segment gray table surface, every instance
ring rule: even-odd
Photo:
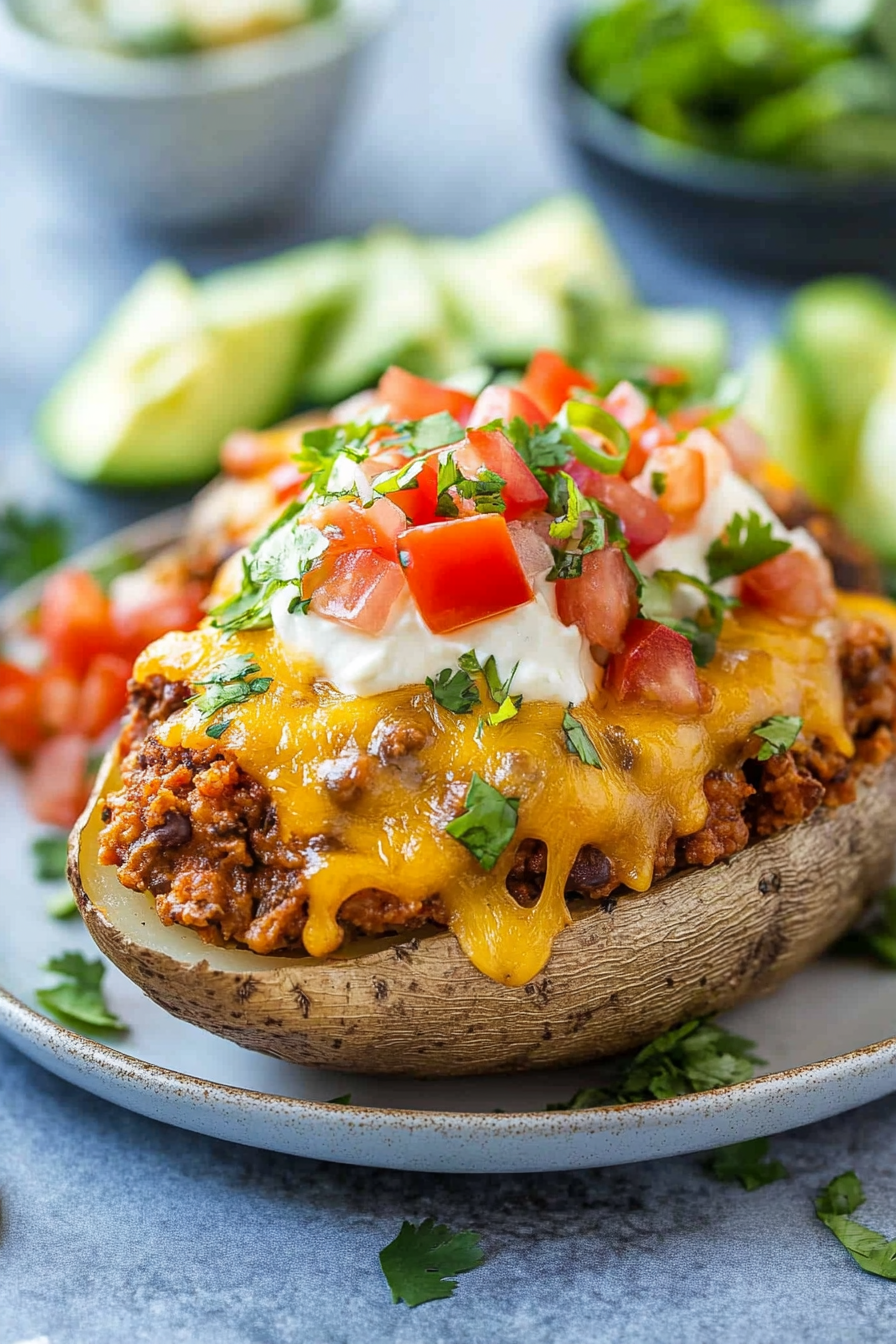
[[[774,1141],[792,1178],[752,1194],[710,1181],[695,1158],[603,1171],[521,1177],[431,1177],[310,1163],[205,1139],[132,1116],[64,1084],[0,1044],[0,1344],[47,1337],[52,1344],[403,1344],[686,1344],[792,1342],[871,1344],[896,1337],[896,1287],[861,1273],[811,1213],[817,1187],[851,1165],[866,1179],[870,1224],[896,1233],[896,1098]],[[541,96],[540,49],[561,8],[548,0],[411,0],[371,61],[323,180],[290,220],[247,236],[178,243],[177,252],[198,271],[306,238],[359,230],[387,216],[429,232],[473,232],[576,180],[574,167],[557,142]],[[66,211],[0,129],[0,494],[64,510],[80,543],[168,503],[158,497],[102,495],[64,483],[34,456],[28,445],[28,420],[42,391],[144,265],[171,246]],[[662,239],[662,220],[637,219],[609,200],[605,210],[644,296],[652,302],[715,304],[730,316],[741,351],[772,325],[786,285],[724,272],[669,252]],[[455,1299],[409,1310],[391,1305],[376,1257],[403,1220],[430,1216],[483,1233],[486,1266],[461,1280]]]

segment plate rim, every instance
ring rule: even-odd
[[[93,1037],[77,1033],[37,1011],[0,985],[0,1033],[14,1045],[26,1046],[30,1040],[71,1064],[89,1092],[89,1078],[103,1076],[185,1098],[225,1114],[240,1109],[259,1114],[274,1108],[292,1117],[338,1117],[379,1128],[390,1122],[403,1129],[436,1128],[461,1139],[485,1130],[489,1137],[524,1133],[538,1139],[567,1134],[599,1134],[611,1129],[621,1133],[648,1125],[672,1123],[702,1111],[723,1111],[741,1099],[757,1102],[788,1092],[795,1098],[830,1080],[844,1081],[861,1074],[866,1066],[896,1064],[896,1034],[848,1052],[726,1086],[667,1099],[566,1110],[487,1112],[376,1107],[290,1097],[196,1077],[129,1054]],[[34,606],[49,575],[74,563],[93,565],[106,558],[111,547],[148,557],[181,538],[191,511],[188,504],[148,516],[104,537],[0,598],[0,632]],[[896,1090],[896,1068],[889,1083],[880,1095]]]

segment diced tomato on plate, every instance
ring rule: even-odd
[[[446,633],[504,613],[530,601],[533,593],[519,560],[504,518],[498,514],[481,514],[410,529],[399,538],[399,553],[411,593],[425,623],[434,634]]]
[[[39,613],[39,630],[52,664],[64,666],[79,676],[83,676],[95,655],[116,648],[117,636],[113,626],[109,600],[96,579],[85,571],[70,569],[51,574],[44,588]]]

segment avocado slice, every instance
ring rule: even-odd
[[[327,309],[343,303],[355,279],[356,261],[350,245],[326,244],[263,263],[227,270],[197,284],[174,263],[158,263],[143,276],[94,343],[56,388],[38,415],[38,438],[62,472],[77,479],[119,486],[153,486],[202,479],[214,473],[222,440],[236,427],[259,428],[281,417],[294,405],[303,354]]]
[[[891,564],[896,563],[896,356],[893,357],[886,385],[873,399],[866,413],[859,440],[850,495],[840,510],[844,523],[883,559]]]
[[[744,371],[744,388],[738,407],[739,412],[765,439],[771,457],[787,469],[812,496],[817,440],[815,432],[811,401],[793,357],[778,344],[770,344],[757,350],[748,362]]]
[[[856,462],[863,421],[870,404],[887,382],[896,341],[896,306],[887,288],[867,278],[843,276],[818,281],[803,287],[792,301],[785,322],[785,344],[809,392],[817,425],[818,441],[805,484],[820,502],[837,508],[848,491]]]

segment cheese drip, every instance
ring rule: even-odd
[[[709,771],[739,766],[751,728],[775,713],[801,716],[807,736],[819,736],[847,755],[853,751],[844,727],[833,623],[798,631],[744,609],[727,618],[717,656],[701,675],[715,691],[709,712],[688,719],[655,707],[621,703],[602,689],[575,710],[599,750],[604,769],[589,767],[567,749],[561,727],[562,705],[525,700],[517,717],[497,727],[484,726],[477,741],[479,711],[459,716],[442,709],[421,686],[362,698],[346,697],[320,678],[314,665],[287,651],[272,630],[225,636],[210,628],[169,635],[150,647],[138,662],[134,675],[197,682],[216,669],[225,655],[251,652],[273,684],[270,690],[222,713],[231,723],[218,744],[271,793],[283,837],[311,842],[302,881],[309,901],[304,946],[316,958],[333,953],[343,941],[337,913],[348,896],[370,887],[393,893],[404,903],[439,895],[464,952],[481,972],[508,985],[525,984],[546,965],[555,936],[571,920],[563,892],[580,846],[591,843],[610,857],[617,880],[638,893],[649,889],[657,847],[669,837],[694,833],[704,825],[708,810],[702,782]],[[461,809],[473,771],[507,796],[520,799],[517,833],[493,871],[487,874],[464,847],[445,833],[445,825]],[[525,838],[542,840],[549,860],[542,894],[534,908],[522,908],[504,885],[518,843]],[[197,749],[213,746],[198,708],[188,705],[154,730],[164,744]],[[372,762],[363,787],[349,800],[330,787],[351,762],[369,756]],[[397,728],[415,728],[424,742],[420,749],[392,759],[379,749]]]

